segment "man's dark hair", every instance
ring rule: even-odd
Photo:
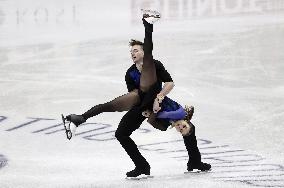
[[[143,48],[144,43],[140,41],[133,39],[131,39],[129,43],[129,47],[130,45],[131,47],[135,45],[138,45],[142,46],[142,50]]]

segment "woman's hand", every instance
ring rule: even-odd
[[[154,101],[153,107],[153,111],[154,113],[158,113],[161,109],[160,104],[158,99],[156,98]]]

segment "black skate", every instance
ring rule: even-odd
[[[151,10],[141,9],[143,16],[143,17],[148,23],[153,24],[161,18],[161,14],[159,12]]]
[[[187,170],[189,171],[184,173],[196,172],[204,172],[209,171],[211,170],[211,166],[210,164],[201,162],[202,163],[196,164],[198,165],[194,164],[188,164]]]
[[[75,135],[76,128],[81,124],[85,122],[86,122],[86,121],[83,116],[79,115],[72,114],[65,117],[64,116],[62,113],[62,119],[64,126],[65,131],[67,138],[68,139],[70,140],[71,139],[73,135]],[[66,121],[70,122],[68,123],[68,125]]]
[[[145,179],[153,177],[154,176],[150,176],[150,167],[145,168],[141,169],[143,168],[138,168],[136,167],[135,169],[126,173],[126,177],[127,175],[126,179],[132,179],[136,180]]]

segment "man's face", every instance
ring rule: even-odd
[[[144,53],[144,52],[141,45],[135,45],[133,46],[132,46],[130,51],[131,55],[131,57],[134,63],[140,62],[143,61]]]

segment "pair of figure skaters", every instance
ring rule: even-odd
[[[62,115],[68,140],[72,138],[72,129],[70,129],[70,121],[77,127],[88,119],[101,113],[106,112],[117,112],[128,111],[121,120],[115,133],[115,136],[135,164],[135,169],[126,173],[127,177],[132,178],[150,175],[150,165],[138,150],[137,146],[130,137],[133,131],[139,128],[143,121],[148,117],[148,122],[154,127],[162,131],[166,131],[169,126],[175,127],[178,132],[183,136],[184,143],[188,153],[189,159],[187,165],[187,170],[192,171],[195,169],[202,171],[206,171],[211,169],[211,165],[206,163],[201,162],[201,155],[198,148],[195,133],[195,126],[190,122],[194,109],[193,107],[183,107],[179,104],[166,96],[174,87],[173,80],[161,62],[153,59],[152,53],[153,49],[152,35],[153,29],[153,23],[160,18],[160,14],[154,11],[146,11],[143,15],[143,21],[145,32],[144,43],[134,40],[130,40],[131,52],[131,56],[134,63],[126,72],[125,80],[129,92],[110,101],[103,104],[96,105],[83,114],[79,115],[72,114],[65,117]],[[69,121],[69,125],[65,125],[65,121]]]

